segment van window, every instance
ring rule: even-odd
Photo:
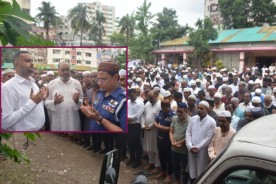
[[[261,169],[255,168],[247,168],[249,169],[242,168],[239,168],[235,169],[223,174],[224,177],[221,177],[213,183],[226,184],[275,184],[276,182],[276,173],[274,172],[269,171]]]

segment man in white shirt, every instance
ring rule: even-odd
[[[2,103],[2,129],[12,131],[37,131],[41,130],[45,122],[45,116],[43,106],[43,101],[47,96],[47,88],[43,87],[44,88],[39,89],[31,75],[34,69],[33,66],[33,59],[30,53],[26,51],[19,51],[14,55],[13,60],[14,65],[15,69],[15,77],[6,82],[2,87],[1,97]]]
[[[127,163],[127,165],[131,165],[134,169],[135,168],[141,164],[142,147],[140,139],[141,135],[141,116],[144,111],[144,105],[143,101],[138,98],[137,92],[136,90],[132,88],[133,89],[129,89],[128,93],[129,97],[128,104],[128,128],[127,141],[130,154],[130,159]]]
[[[51,131],[80,131],[81,129],[80,119],[79,112],[80,107],[83,101],[83,93],[82,88],[80,82],[70,76],[70,65],[66,62],[61,62],[58,66],[59,78],[52,80],[48,85],[49,91],[49,95],[45,103],[46,107],[51,113],[51,120],[50,118],[51,126]]]

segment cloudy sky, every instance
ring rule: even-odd
[[[162,11],[164,7],[170,8],[176,10],[178,16],[178,20],[179,24],[184,25],[188,24],[188,25],[193,27],[198,18],[202,19],[204,12],[203,6],[204,8],[204,0],[149,0],[146,2],[151,2],[150,11],[154,14]],[[141,6],[144,0],[99,0],[97,1],[102,3],[102,4],[114,6],[115,8],[115,17],[121,17],[127,14],[131,14],[132,12],[137,10],[137,7]],[[57,12],[61,15],[67,15],[68,10],[74,7],[80,2],[92,3],[97,0],[45,0],[47,2],[51,2],[51,5],[56,7]],[[31,15],[34,16],[38,13],[38,8],[43,0],[37,0],[31,0]]]

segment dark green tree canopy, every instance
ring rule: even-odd
[[[270,25],[276,22],[276,6],[273,0],[219,0],[218,3],[219,3],[219,7],[223,21],[223,27],[226,29],[232,29],[252,27],[257,26],[261,26],[265,23],[269,23]]]
[[[163,11],[158,13],[157,14],[157,22],[153,24],[153,27],[151,28],[151,32],[153,35],[153,39],[156,40],[160,40],[160,42],[162,42],[178,38],[182,37],[188,33],[191,29],[187,24],[185,27],[179,25],[177,19],[177,15],[175,10],[166,8],[163,8]]]
[[[37,14],[36,17],[38,20],[43,22],[43,26],[46,31],[46,39],[49,39],[49,30],[51,26],[56,26],[58,22],[58,16],[57,18],[58,12],[57,14],[56,10],[54,6],[51,6],[50,2],[47,2],[43,1],[42,4],[42,6],[38,8],[38,9],[40,13]]]
[[[105,22],[106,24],[106,19],[103,13],[98,10],[96,10],[96,15],[93,19],[93,23],[91,28],[90,30],[89,37],[96,42],[96,45],[103,45],[103,35],[104,37],[106,35],[106,31],[104,27]]]

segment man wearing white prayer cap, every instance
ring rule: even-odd
[[[7,69],[3,71],[2,74],[2,82],[4,83],[14,77],[15,73],[15,71],[11,69]]]
[[[198,113],[199,114],[192,117],[191,118],[188,125],[186,133],[186,144],[188,151],[188,168],[190,177],[192,180],[192,182],[204,171],[210,162],[210,159],[208,153],[208,146],[210,143],[214,134],[216,123],[214,119],[207,114],[207,109],[208,111],[209,106],[208,102],[204,101],[201,101],[198,105],[198,109],[199,109]]]
[[[230,128],[231,118],[231,113],[228,111],[223,110],[220,114],[219,113],[217,118],[219,123],[219,127],[216,127],[212,141],[209,145],[208,149],[208,153],[211,160],[212,160],[215,158],[220,154],[230,141],[233,136],[236,132],[231,126]]]
[[[188,106],[188,112],[187,112],[190,117],[191,115],[191,117],[196,115],[198,114],[198,110],[196,105],[197,99],[195,95],[189,95],[187,102]]]
[[[184,89],[183,91],[184,99],[185,104],[188,100],[188,98],[192,93],[192,92],[191,88],[187,88],[189,87],[185,88]]]
[[[122,69],[120,69],[119,72],[119,76],[120,76],[119,80],[119,84],[120,84],[124,91],[126,91],[126,70]]]
[[[213,111],[218,114],[220,114],[221,111],[225,110],[225,104],[221,101],[222,97],[222,94],[221,94],[217,92],[214,96],[214,106]]]

